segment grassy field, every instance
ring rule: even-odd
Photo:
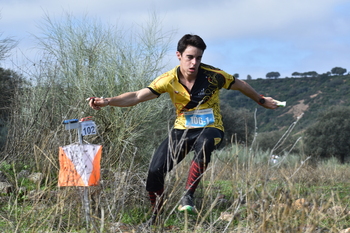
[[[154,232],[338,232],[350,227],[349,197],[350,187],[349,177],[350,171],[348,165],[340,165],[334,160],[318,163],[308,158],[303,159],[295,155],[285,155],[282,160],[274,164],[269,160],[270,153],[254,152],[248,148],[233,146],[216,152],[195,195],[195,202],[198,215],[187,215],[176,210],[183,191],[191,154],[168,175],[163,213],[158,220],[159,224],[150,229]],[[12,164],[2,162],[1,171],[15,182],[14,190],[1,196],[0,213],[0,232],[138,232],[138,225],[147,220],[150,215],[150,206],[145,188],[146,172],[138,165],[134,165],[127,169],[110,169],[102,168],[101,186],[86,188],[89,194],[88,215],[84,203],[84,189],[77,187],[57,187],[57,177],[45,175],[38,185],[25,178],[19,178],[20,171]]]

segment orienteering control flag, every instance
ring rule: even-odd
[[[98,185],[100,177],[100,163],[102,151],[102,145],[86,144],[72,144],[63,147],[59,147],[59,162],[60,166],[58,182],[58,186],[94,186]]]

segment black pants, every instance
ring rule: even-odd
[[[171,171],[174,165],[182,161],[186,155],[191,151],[194,151],[194,156],[193,160],[199,163],[204,163],[206,166],[210,161],[211,154],[220,144],[224,135],[224,134],[221,130],[210,127],[202,128],[183,130],[175,129],[171,130],[168,138],[163,141],[154,154],[149,168],[146,186],[147,191],[155,192],[163,188],[164,188],[164,179],[167,172]]]

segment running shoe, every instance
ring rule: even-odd
[[[181,203],[178,208],[178,209],[180,212],[184,212],[187,211],[187,213],[194,214],[198,213],[197,212],[196,209],[194,205],[194,199],[192,195],[188,194],[187,194],[182,198]]]

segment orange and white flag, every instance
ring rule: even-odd
[[[63,147],[59,147],[59,161],[60,167],[58,181],[58,186],[94,186],[98,185],[100,177],[100,163],[102,151],[102,145],[86,144],[72,144]]]

